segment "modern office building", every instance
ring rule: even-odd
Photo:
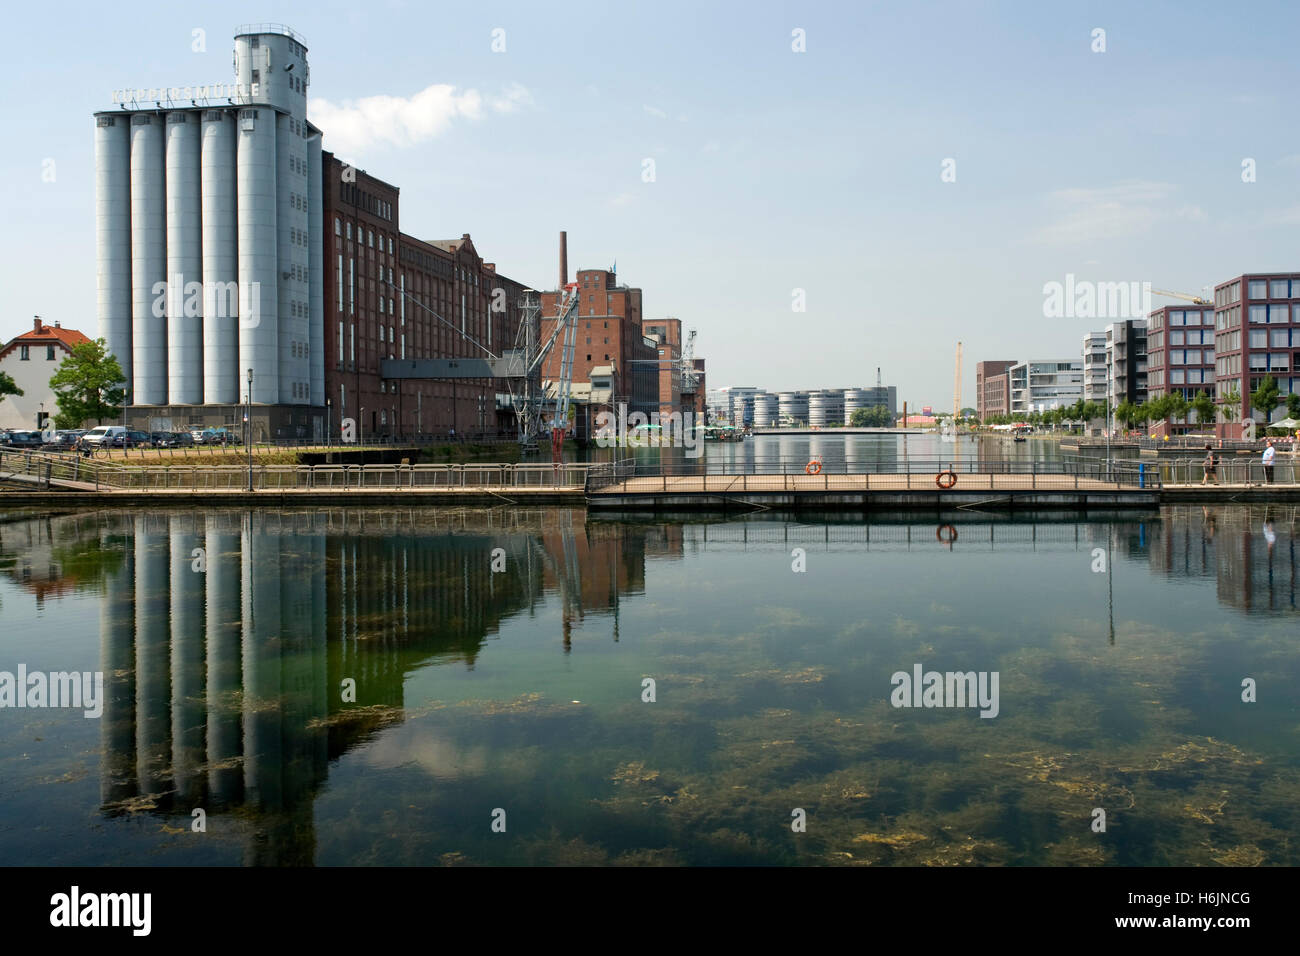
[[[1126,401],[1135,405],[1146,403],[1148,390],[1147,345],[1147,319],[1132,319],[1107,325],[1105,329],[1106,349],[1107,387],[1112,403],[1116,406]]]
[[[1160,308],[1150,314],[1147,331],[1148,399],[1154,399],[1177,392],[1190,402],[1201,391],[1214,392],[1214,308],[1210,306],[1191,306],[1179,305]],[[1193,411],[1183,421],[1152,423],[1152,432],[1158,435],[1183,433],[1201,424]]]
[[[1010,388],[1009,369],[1016,364],[1013,360],[980,361],[976,366],[976,408],[977,418],[982,422],[993,416],[1010,414]]]
[[[1083,397],[1085,401],[1105,405],[1108,395],[1108,385],[1106,332],[1088,332],[1083,336],[1082,353],[1084,376],[1084,390]]]
[[[1295,372],[1300,357],[1300,273],[1242,274],[1216,285],[1214,294],[1215,314],[1215,400],[1223,403],[1230,394],[1238,396],[1229,415],[1231,420],[1217,424],[1219,435],[1228,437],[1239,435],[1242,420],[1249,417],[1261,422],[1286,417],[1285,405],[1279,405],[1269,416],[1252,408],[1251,395],[1266,375],[1273,375],[1282,396],[1300,393],[1300,377]]]
[[[1016,415],[1047,411],[1054,408],[1072,406],[1083,397],[1083,359],[1058,359],[1054,360],[1034,360],[1016,363],[1008,371],[1010,382],[1010,413]]]

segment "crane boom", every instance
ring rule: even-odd
[[[1200,305],[1208,305],[1212,304],[1209,300],[1202,297],[1189,294],[1157,289],[1150,289],[1152,295],[1161,295],[1185,300]]]

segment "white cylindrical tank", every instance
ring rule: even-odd
[[[778,412],[778,400],[776,395],[764,393],[754,396],[754,405],[753,422],[756,427],[772,427],[777,424]]]
[[[200,171],[200,111],[173,111],[166,115],[166,175],[167,271],[168,293],[166,307],[168,355],[168,400],[170,404],[194,405],[203,402],[203,334],[201,308],[202,258],[202,221]]]
[[[324,356],[323,282],[324,278],[323,245],[322,146],[320,133],[312,129],[308,142],[309,170],[308,190],[310,247],[309,254],[309,296],[310,306],[308,363],[309,361],[310,404],[319,407],[325,404]]]
[[[127,388],[132,387],[132,247],[131,224],[131,153],[130,114],[97,114],[95,144],[96,188],[97,317],[100,335],[106,340],[108,352],[116,357],[126,378]]]
[[[278,296],[276,127],[275,112],[267,108],[248,107],[239,110],[237,122],[237,170],[238,250],[240,297],[238,373],[242,396],[248,369],[253,371],[252,401],[257,404],[276,404],[279,398],[278,339]]]
[[[133,383],[129,404],[164,405],[168,398],[165,299],[166,248],[166,218],[163,114],[136,113],[131,116],[131,225]]]
[[[235,180],[236,158],[235,113],[230,110],[206,110],[203,115],[201,161],[203,279],[205,284],[203,330],[203,401],[208,404],[237,404],[241,399],[238,359],[239,339],[238,320],[239,298],[238,292],[237,227]]]

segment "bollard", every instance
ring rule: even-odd
[[[1145,462],[1139,462],[1138,467],[1138,485],[1139,489],[1145,489]]]

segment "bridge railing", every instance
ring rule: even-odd
[[[520,463],[316,465],[266,464],[254,462],[251,471],[252,487],[258,491],[323,489],[328,490],[481,489],[502,490],[532,488],[581,489],[587,484],[589,471],[599,466],[586,463],[541,464]],[[203,490],[235,491],[248,489],[251,472],[246,464],[199,465],[194,463],[131,466],[73,455],[46,455],[36,452],[0,451],[0,476],[17,475],[39,479],[37,483],[47,487],[50,479],[63,479],[82,483],[103,490],[115,489],[136,491]]]
[[[1148,468],[1159,469],[1163,485],[1208,484],[1243,485],[1293,485],[1300,484],[1300,461],[1290,456],[1277,455],[1270,482],[1260,456],[1220,456],[1214,475],[1206,479],[1203,457],[1171,459],[1148,464]]]

